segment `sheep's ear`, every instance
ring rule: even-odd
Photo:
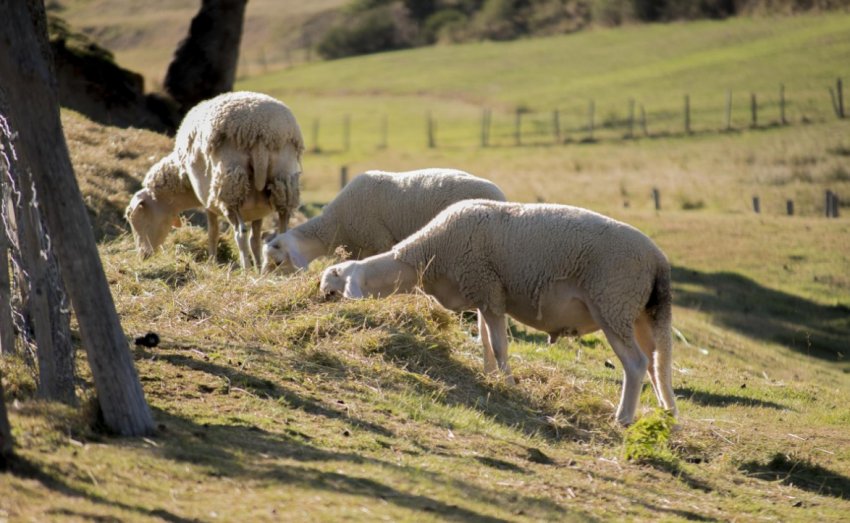
[[[363,297],[362,291],[358,284],[352,278],[348,278],[344,291],[344,297],[349,298],[358,299]]]
[[[174,228],[178,228],[182,226],[182,222],[180,216],[176,215],[172,221],[172,225]]]
[[[262,233],[261,237],[264,243],[270,243],[276,236],[275,232],[270,231],[266,231]]]

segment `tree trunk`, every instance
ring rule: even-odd
[[[166,91],[181,105],[181,115],[185,113],[199,102],[225,92],[232,90],[236,72],[245,11],[247,0],[203,0],[200,10],[192,20],[188,36],[179,45],[174,58],[168,69],[164,83]]]
[[[13,442],[11,434],[11,430],[6,410],[5,403],[4,392],[2,384],[2,377],[0,374],[0,470],[4,470],[7,458],[11,456],[13,448]]]
[[[5,182],[10,165],[10,158],[12,154],[2,139],[0,141],[0,356],[15,354],[15,340],[11,304],[12,297],[9,273],[9,240],[3,220],[6,197]],[[4,124],[0,123],[0,139],[7,129],[3,129]]]
[[[56,259],[44,229],[30,173],[15,160],[15,149],[11,132],[4,121],[0,119],[0,142],[9,153],[0,171],[5,171],[4,179],[0,183],[4,190],[11,197],[4,200],[6,216],[5,231],[6,237],[18,240],[12,242],[16,252],[13,257],[16,279],[21,296],[19,317],[22,321],[19,330],[22,334],[25,342],[34,346],[39,368],[38,379],[38,395],[42,398],[74,405],[76,401],[74,386],[74,348],[71,341],[70,324],[70,314]]]
[[[0,113],[8,115],[9,125],[21,135],[19,153],[22,163],[30,167],[37,192],[42,201],[48,231],[55,246],[61,272],[80,326],[81,335],[91,368],[105,422],[110,429],[122,435],[139,435],[153,432],[153,423],[108,286],[78,185],[74,176],[61,126],[55,81],[43,56],[32,51],[41,48],[47,37],[44,31],[44,4],[39,0],[23,2],[0,2],[0,74],[6,94],[5,106],[0,108]],[[43,28],[37,35],[35,28]]]

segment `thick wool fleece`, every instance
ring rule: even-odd
[[[174,154],[169,154],[152,166],[148,171],[143,181],[143,187],[150,190],[154,194],[173,194],[187,190],[191,191],[192,188],[186,176],[181,174],[179,162]]]
[[[194,176],[206,176],[210,184],[203,184],[209,193],[197,195],[207,208],[237,208],[254,191],[271,190],[273,207],[294,210],[298,204],[298,176],[300,172],[300,161],[304,146],[300,128],[292,112],[286,105],[267,95],[249,92],[236,92],[223,94],[200,103],[190,110],[177,132],[175,143],[175,152],[181,163]],[[294,155],[294,159],[287,160],[286,155]]]
[[[425,289],[438,278],[449,277],[457,283],[463,296],[478,307],[499,314],[506,313],[507,300],[526,300],[539,310],[541,295],[557,281],[568,281],[583,290],[588,301],[603,311],[607,326],[629,340],[635,320],[642,310],[652,309],[654,301],[666,301],[669,309],[669,288],[670,268],[665,256],[649,238],[631,226],[581,208],[560,205],[507,203],[488,201],[466,201],[447,208],[422,229],[393,248],[395,258],[422,271]],[[655,296],[652,289],[666,289],[665,296]]]
[[[365,256],[389,251],[391,247],[417,230],[451,204],[466,199],[488,199],[504,201],[505,197],[502,191],[493,183],[458,170],[437,168],[397,173],[377,171],[369,171],[354,178],[324,210],[321,215],[310,220],[294,229],[306,237],[317,238],[330,250],[342,245],[358,258]]]

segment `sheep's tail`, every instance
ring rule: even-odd
[[[269,150],[262,143],[258,143],[252,148],[251,155],[251,159],[255,190],[259,192],[265,189],[269,177],[270,163],[270,157]]]
[[[672,305],[671,272],[668,264],[664,263],[659,266],[646,310],[651,320],[652,332],[655,348],[652,372],[658,388],[659,398],[664,408],[670,411],[677,417],[677,408],[675,402],[675,396],[672,385]]]

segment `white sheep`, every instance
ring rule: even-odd
[[[449,205],[465,199],[479,199],[506,200],[503,192],[493,183],[458,170],[433,168],[398,173],[369,171],[354,178],[324,209],[322,214],[266,242],[263,248],[264,272],[279,267],[287,272],[307,267],[311,261],[342,246],[357,259],[388,251],[394,245],[419,229]]]
[[[151,255],[163,242],[171,225],[179,222],[179,212],[202,206],[207,212],[210,256],[214,258],[218,239],[218,216],[223,215],[233,228],[242,267],[247,268],[253,262],[259,266],[261,253],[261,234],[262,218],[274,211],[278,212],[280,232],[287,229],[290,216],[299,204],[300,162],[304,147],[301,131],[293,114],[286,105],[267,95],[249,92],[236,92],[223,94],[199,104],[189,111],[177,132],[174,150],[150,169],[145,178],[142,189],[134,195],[126,211],[126,216],[131,225],[139,252],[144,257]],[[249,250],[246,221],[252,224]]]
[[[624,381],[616,419],[623,424],[632,423],[638,403],[642,379],[649,367],[650,381],[661,406],[677,414],[672,384],[671,295],[670,266],[665,256],[649,238],[631,226],[584,209],[560,205],[506,203],[478,200],[461,202],[446,209],[422,229],[394,247],[392,251],[359,261],[349,261],[329,267],[322,275],[320,289],[326,295],[342,294],[346,297],[381,296],[408,291],[419,285],[442,305],[453,310],[477,309],[487,372],[503,371],[508,382],[513,383],[508,362],[505,314],[549,334],[551,344],[561,335],[579,336],[601,329],[624,366]]]

